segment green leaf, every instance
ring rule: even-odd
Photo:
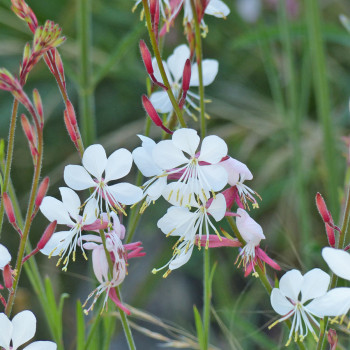
[[[195,322],[197,332],[197,336],[199,344],[201,349],[205,350],[205,346],[204,341],[205,343],[203,328],[203,326],[200,314],[196,306],[195,305],[193,306]]]
[[[77,300],[76,307],[76,312],[77,332],[77,345],[76,350],[84,350],[85,348],[85,325],[84,314],[82,306],[80,300]]]

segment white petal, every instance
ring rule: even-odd
[[[152,156],[152,153],[150,153],[143,147],[138,147],[133,151],[132,155],[135,163],[144,176],[149,177],[157,175],[159,175],[162,171],[155,163]]]
[[[207,14],[212,15],[219,18],[223,18],[227,16],[230,12],[230,10],[229,8],[223,1],[219,0],[210,0],[209,4],[208,5],[205,10],[205,14]],[[248,0],[244,0],[242,1],[246,1]]]
[[[330,280],[330,276],[326,273],[320,269],[316,268],[308,272],[303,276],[303,281],[301,289],[301,295],[302,297],[300,302],[304,304],[307,301],[323,295],[327,292]]]
[[[169,264],[169,269],[172,270],[176,269],[187,263],[190,258],[192,254],[194,245],[192,244],[188,250],[183,249],[179,255]]]
[[[173,109],[173,107],[171,101],[168,96],[167,92],[163,91],[157,91],[153,93],[152,93],[150,97],[150,100],[154,108],[160,113],[170,113]]]
[[[350,280],[350,268],[349,270],[350,262],[350,254],[342,250],[328,247],[322,249],[322,255],[324,259],[328,265],[331,270],[338,276],[345,279]]]
[[[19,313],[12,319],[13,331],[12,339],[13,349],[14,350],[34,337],[36,329],[36,319],[33,313],[28,310],[26,310]]]
[[[190,185],[183,184],[182,182],[172,182],[167,185],[164,189],[162,194],[165,200],[174,206],[187,206],[199,208],[198,203],[196,202],[194,194],[198,194],[198,187],[194,185],[192,189]],[[205,202],[205,198],[203,201]]]
[[[198,135],[196,130],[192,129],[184,128],[182,128],[175,131],[172,137],[172,140],[175,146],[183,151],[187,153],[191,156],[195,156],[200,141],[200,137]]]
[[[203,60],[202,64],[203,70],[203,82],[204,86],[210,85],[214,80],[218,72],[218,61],[213,59],[205,59],[207,60]],[[198,67],[197,63],[193,63],[191,71],[191,75],[190,86],[199,86],[199,78]]]
[[[219,163],[219,165],[225,168],[228,174],[228,182],[231,186],[235,186],[239,181],[242,183],[246,180],[251,180],[253,179],[253,175],[245,164],[235,159],[230,157],[230,158],[224,161]]]
[[[140,139],[142,142],[142,148],[147,149],[145,150],[151,154],[153,149],[156,144],[154,140],[146,136],[142,135],[137,135]]]
[[[260,15],[261,11],[261,0],[237,0],[236,5],[237,11],[240,15],[246,22],[253,23],[257,21]]]
[[[10,342],[12,337],[13,327],[12,323],[4,313],[0,313],[0,346],[8,350],[10,349]]]
[[[105,169],[107,163],[107,159],[105,151],[102,145],[98,144],[94,144],[94,145],[89,146],[85,151],[83,155],[82,162],[83,165],[87,171],[99,180],[100,180]]]
[[[308,304],[305,308],[318,317],[331,316],[331,317],[344,315],[349,311],[350,307],[350,288],[341,287],[333,289],[323,296],[315,299]]]
[[[219,137],[215,135],[204,137],[201,147],[200,155],[198,159],[201,161],[204,161],[213,164],[215,164],[221,161],[221,159],[227,155],[228,149],[226,144],[224,140]]]
[[[41,206],[40,204],[40,209],[42,213],[48,220],[52,222],[52,221],[57,220],[58,225],[59,224],[63,224],[71,226],[74,226],[74,222],[71,219],[69,215],[67,210],[62,202],[53,197],[49,196],[46,196],[43,200]]]
[[[272,307],[275,311],[277,313],[283,316],[287,314],[294,308],[290,301],[286,298],[278,288],[274,288],[271,293],[271,294],[270,298]]]
[[[255,244],[253,245],[257,245],[260,243],[261,239],[265,239],[262,228],[254,219],[252,219],[246,211],[240,208],[237,211],[238,217],[236,217],[236,221],[237,227],[243,238],[246,242],[251,242]]]
[[[293,269],[284,274],[280,280],[279,284],[279,288],[282,293],[293,301],[297,301],[298,299],[299,294],[301,290],[303,281],[303,277],[300,272],[300,271]]]
[[[56,350],[57,348],[57,347],[56,343],[49,341],[37,341],[35,342],[34,342],[25,347],[23,350]]]
[[[154,201],[156,200],[162,195],[163,191],[167,184],[167,177],[165,176],[156,180],[153,184],[149,186],[145,192],[145,193],[149,198],[150,200]]]
[[[87,189],[91,187],[95,187],[97,185],[96,184],[92,179],[88,172],[84,169],[84,167],[77,165],[69,165],[65,167],[64,172],[64,180],[66,184],[70,187],[75,190],[82,190]]]
[[[170,140],[160,141],[154,148],[152,154],[153,152],[153,158],[155,162],[161,169],[165,170],[169,170],[177,167],[182,164],[188,163],[189,161],[184,155],[182,151],[174,145],[174,143]]]
[[[190,55],[190,51],[187,45],[183,44],[175,48],[173,54],[168,58],[167,63],[168,67],[174,78],[174,82],[179,82],[182,78],[184,68],[186,60],[189,59]]]
[[[6,247],[1,244],[0,245],[0,269],[2,270],[11,260],[11,256],[9,252]]]
[[[220,193],[216,195],[216,198],[214,198],[210,206],[207,211],[213,216],[216,221],[220,221],[224,216],[226,211],[226,202],[225,198],[223,194]]]
[[[204,188],[205,189],[209,191],[213,190],[214,192],[220,191],[226,186],[228,178],[228,175],[225,169],[218,165],[203,165],[205,166],[200,166],[200,171],[202,175],[206,180],[206,182],[202,181]],[[204,186],[207,182],[209,186],[209,187]]]
[[[109,157],[107,163],[105,173],[105,181],[106,183],[111,180],[115,180],[123,177],[127,175],[130,171],[132,164],[132,156],[130,152],[124,148],[121,148],[112,153]]]
[[[162,83],[164,83],[161,75],[160,72],[156,58],[153,58],[152,60],[152,64],[154,72],[154,75],[157,80]],[[174,84],[173,83],[173,80],[168,68],[167,64],[165,61],[161,61],[163,62],[163,66],[167,77],[170,85]]]
[[[143,195],[142,189],[134,185],[127,183],[119,183],[108,187],[109,188],[113,194],[114,198],[120,203],[126,205],[130,205],[134,204],[138,202],[142,199]]]
[[[60,187],[59,189],[61,194],[62,200],[64,206],[67,210],[69,212],[70,216],[77,220],[80,210],[80,208],[81,204],[79,196],[71,189],[66,187]]]
[[[53,256],[57,256],[63,248],[64,249],[70,243],[75,231],[62,231],[58,232],[55,232],[47,243],[43,249],[41,249],[41,253],[48,256],[51,254]]]
[[[96,200],[97,199],[92,198],[85,204],[83,215],[84,225],[88,225],[91,224],[96,221],[97,217],[96,215],[98,212],[98,204]]]
[[[108,280],[108,272],[109,270],[108,263],[105,252],[103,248],[104,247],[99,247],[95,249],[94,248],[92,253],[93,269],[96,277],[99,282],[102,283]]]

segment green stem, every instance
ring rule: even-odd
[[[333,170],[337,168],[336,163],[337,155],[335,147],[336,143],[334,133],[334,127],[332,123],[331,114],[329,86],[327,80],[327,72],[325,58],[325,52],[323,43],[321,21],[320,5],[318,0],[310,0],[305,1],[306,11],[306,16],[308,32],[312,66],[313,70],[314,86],[317,105],[317,111],[322,123],[323,131],[323,140],[326,168],[326,183],[330,198],[330,202],[331,210],[335,217],[338,217],[339,209],[339,205],[337,195],[337,173]]]
[[[11,166],[12,164],[14,144],[15,135],[15,131],[17,115],[18,105],[19,103],[17,99],[15,99],[13,105],[11,118],[8,143],[6,161],[4,175],[3,185],[1,189],[1,197],[6,191],[7,193],[9,183]],[[2,200],[0,206],[0,236],[1,238],[2,227],[4,215],[4,204]]]
[[[91,46],[91,0],[78,0],[77,22],[78,24],[78,33],[80,48],[80,77],[79,100],[80,112],[82,119],[82,132],[85,145],[89,145],[93,143],[96,136],[94,102],[94,90],[92,84]]]
[[[203,258],[204,266],[204,278],[203,282],[204,286],[203,294],[204,304],[203,308],[204,342],[204,350],[209,348],[208,347],[209,343],[210,323],[210,317],[211,297],[210,274],[210,253],[209,249],[205,249],[204,252]]]
[[[176,100],[169,83],[168,78],[165,72],[161,56],[157,42],[156,38],[152,29],[151,17],[148,2],[148,0],[142,0],[143,5],[145,14],[148,31],[151,42],[152,47],[159,69],[161,75],[163,80],[164,85],[167,87],[167,93],[172,104],[177,117],[182,127],[187,127],[183,117],[182,112],[179,107]]]

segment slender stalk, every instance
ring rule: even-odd
[[[336,163],[337,155],[335,147],[336,143],[334,133],[334,127],[332,123],[331,114],[329,86],[327,80],[327,72],[325,58],[325,52],[323,43],[321,21],[320,5],[318,0],[309,0],[305,2],[305,9],[309,40],[310,50],[310,56],[313,70],[314,86],[316,98],[318,114],[322,123],[323,131],[323,140],[326,168],[326,183],[330,198],[331,212],[338,218],[339,206],[337,195],[337,173],[333,170],[337,168]]]
[[[34,116],[34,120],[36,125],[38,141],[38,156],[36,164],[34,170],[33,180],[27,212],[24,227],[21,238],[17,257],[16,266],[16,270],[17,272],[13,282],[12,290],[9,296],[5,312],[8,317],[10,316],[15,298],[16,293],[21,272],[23,266],[22,262],[25,252],[26,245],[29,233],[30,227],[32,222],[31,217],[34,210],[35,200],[40,179],[41,168],[42,164],[43,150],[43,137],[42,132],[37,121]]]
[[[80,78],[79,101],[80,112],[82,120],[82,132],[85,145],[89,145],[93,143],[96,136],[94,102],[94,90],[92,84],[91,47],[91,0],[78,0],[77,22],[78,24],[78,33],[80,48]]]
[[[1,195],[6,192],[7,192],[9,183],[11,166],[12,164],[14,144],[15,135],[15,131],[17,115],[18,105],[19,103],[17,99],[15,99],[13,104],[11,117],[9,134],[7,152],[5,168],[4,175],[3,186],[1,189]],[[0,207],[0,236],[1,238],[2,227],[4,215],[4,204],[1,200]]]
[[[161,56],[157,42],[156,38],[152,29],[151,17],[148,2],[148,0],[142,0],[148,31],[151,42],[152,47],[159,69],[161,75],[163,80],[164,85],[167,87],[167,93],[172,104],[177,117],[182,127],[187,127],[183,117],[182,112],[179,107],[176,100],[171,88],[168,78],[165,72]]]

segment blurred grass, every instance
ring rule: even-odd
[[[256,24],[246,24],[235,11],[234,2],[227,3],[233,12],[224,21],[208,17],[209,34],[204,42],[204,58],[217,58],[220,64],[218,78],[205,91],[212,102],[206,106],[210,116],[209,133],[221,136],[228,142],[231,156],[246,163],[255,176],[250,185],[264,198],[259,209],[251,214],[262,226],[267,237],[263,245],[285,270],[295,267],[304,271],[314,267],[326,268],[319,251],[327,243],[323,226],[314,205],[316,191],[321,192],[332,207],[335,221],[339,222],[340,214],[336,215],[343,202],[343,188],[347,150],[340,137],[349,134],[348,102],[350,93],[349,35],[338,21],[339,13],[350,14],[350,4],[346,0],[317,2],[321,6],[322,22],[312,37],[310,33],[311,19],[305,16],[311,8],[302,8],[299,18],[287,22],[283,7],[276,12],[266,8]],[[126,0],[111,2],[99,0],[92,2],[92,67],[98,141],[106,147],[108,153],[121,146],[131,150],[140,144],[136,134],[143,132],[144,114],[140,101],[141,94],[145,92],[145,71],[139,55],[137,37],[146,38],[143,25],[139,23],[139,9],[132,15],[133,2]],[[151,268],[162,266],[171,256],[172,239],[164,240],[155,223],[166,210],[166,202],[160,201],[157,205],[147,210],[135,235],[135,239],[144,241],[147,258],[130,262],[129,274],[122,288],[125,300],[130,304],[177,323],[194,335],[193,305],[202,308],[202,252],[195,251],[190,262],[180,270],[173,273],[166,280],[150,274]],[[254,278],[246,278],[234,265],[237,252],[224,247],[213,252],[211,261],[219,263],[213,282],[213,313],[219,324],[212,327],[211,343],[222,349],[279,349],[284,347],[286,334],[280,326],[267,330],[268,323],[275,317],[266,294]],[[58,186],[63,185],[62,175],[65,164],[80,162],[62,124],[63,106],[57,88],[44,63],[40,63],[30,75],[26,89],[28,93],[36,86],[42,95],[46,117],[44,174],[51,177],[50,195],[58,196]],[[75,19],[77,8],[77,1],[45,2],[34,0],[29,2],[41,22],[49,18],[59,23],[68,39],[60,50],[66,69],[70,97],[77,108],[79,99],[79,52]],[[69,273],[64,274],[43,256],[37,256],[42,275],[51,275],[57,298],[64,291],[71,295],[64,309],[64,336],[67,350],[74,344],[76,322],[68,315],[75,314],[77,297],[83,301],[94,287],[93,279],[85,280],[88,270],[82,259],[71,265]],[[31,39],[25,24],[11,13],[8,0],[0,0],[0,65],[16,73],[25,42]],[[15,162],[11,172],[21,208],[25,207],[32,172],[30,156],[22,132],[18,127],[16,138]],[[12,99],[4,92],[0,92],[0,137],[6,140]],[[184,38],[178,21],[164,44],[165,58]],[[315,34],[325,45],[324,68],[318,69],[319,52],[312,45]],[[40,214],[35,222],[31,239],[33,245],[37,242],[46,223]],[[136,343],[143,344],[145,349],[152,349],[160,342],[136,332]],[[6,227],[4,238],[14,253],[16,241],[10,228]],[[119,344],[123,348],[123,335],[111,340],[110,348]],[[94,337],[89,348],[98,348],[104,341]],[[33,298],[29,284],[23,283],[23,294]],[[112,330],[114,325],[104,320],[96,326]],[[320,119],[321,114],[328,115],[331,128]],[[43,326],[38,332],[38,337],[48,337]],[[151,137],[160,137],[159,131],[152,127]],[[324,147],[333,148],[332,156],[326,155]],[[324,135],[329,130],[334,134],[329,141]],[[128,180],[135,181],[135,170]],[[320,76],[311,75],[314,68]],[[38,307],[30,302],[26,307]]]

